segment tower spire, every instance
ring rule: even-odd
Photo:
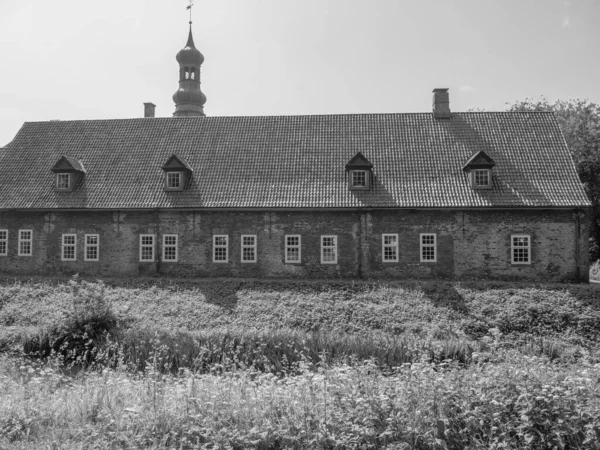
[[[195,47],[192,31],[192,14],[193,0],[190,0],[190,4],[186,7],[190,11],[189,32],[188,39],[185,47],[177,53],[176,58],[180,67],[179,88],[173,96],[176,108],[173,116],[205,116],[203,108],[206,101],[206,97],[202,92],[200,86],[200,67],[204,61],[204,57],[200,51]]]

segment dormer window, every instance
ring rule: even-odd
[[[476,169],[472,171],[473,180],[473,184],[475,188],[489,188],[491,184],[491,169]]]
[[[185,160],[173,154],[162,167],[165,173],[165,191],[183,191],[188,183],[188,181],[191,177],[193,170]]]
[[[350,190],[369,190],[372,183],[372,171],[373,165],[359,152],[347,163],[345,167],[348,174],[348,184]]]
[[[474,189],[492,189],[493,184],[492,181],[492,168],[496,165],[492,158],[488,156],[485,152],[479,151],[469,159],[463,168],[464,171],[468,173],[471,186]]]
[[[167,172],[166,177],[167,175],[167,181],[166,179],[167,184],[166,188],[169,189],[181,189],[182,185],[181,180],[182,176],[181,172]]]
[[[56,188],[59,190],[70,190],[71,186],[71,175],[68,173],[57,173],[56,176]]]
[[[85,169],[81,161],[76,159],[65,156],[62,156],[50,170],[55,173],[55,190],[59,192],[70,192],[74,190],[86,173]]]

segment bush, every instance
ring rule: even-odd
[[[106,299],[106,288],[102,282],[92,283],[80,280],[76,276],[68,283],[71,299],[71,307],[67,312],[64,321],[60,324],[25,341],[23,353],[46,357],[53,353],[61,355],[65,363],[88,365],[95,361],[100,348],[107,338],[108,334],[116,328],[117,320],[110,303]]]

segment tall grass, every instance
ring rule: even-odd
[[[496,449],[523,449],[544,448],[597,449],[600,436],[600,366],[556,367],[544,359],[507,356],[503,363],[477,364],[458,370],[451,364],[444,370],[426,363],[406,364],[393,375],[384,375],[371,365],[320,367],[318,371],[303,371],[298,376],[280,378],[268,373],[236,371],[223,375],[200,375],[185,371],[178,376],[160,374],[150,367],[142,374],[134,376],[122,369],[97,371],[74,379],[66,378],[49,366],[39,368],[2,361],[0,367],[0,446],[40,448],[55,445],[61,448],[136,448],[329,449],[333,448]]]

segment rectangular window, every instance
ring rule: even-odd
[[[66,173],[60,173],[56,175],[57,189],[70,189],[70,174]]]
[[[213,235],[213,262],[218,263],[228,263],[228,235]]]
[[[163,246],[162,250],[163,254],[163,261],[168,262],[178,262],[178,235],[168,234],[170,235],[163,235]]]
[[[8,252],[8,230],[4,229],[3,229],[1,230],[0,231],[0,256],[7,256]]]
[[[18,239],[18,256],[32,256],[32,242],[33,230],[19,230]]]
[[[167,172],[167,188],[172,189],[177,189],[181,187],[181,173],[179,172]]]
[[[66,261],[76,261],[76,234],[62,234],[62,245],[61,260]]]
[[[355,187],[366,187],[367,185],[367,176],[366,171],[362,170],[355,170],[353,171],[352,172],[352,186]]]
[[[301,235],[285,235],[285,263],[301,263]]]
[[[383,262],[398,262],[398,234],[382,234],[382,248]]]
[[[154,255],[155,247],[155,235],[151,234],[141,234],[140,237],[140,258],[139,256],[140,261],[149,262],[153,262],[155,259],[155,253]]]
[[[531,264],[531,242],[530,235],[511,235],[511,256],[512,264]]]
[[[257,239],[256,235],[241,235],[241,262],[246,263],[257,262]]]
[[[475,187],[490,187],[491,183],[490,176],[490,169],[475,169],[473,172],[473,181]]]
[[[425,233],[420,235],[420,256],[421,254],[420,262],[436,262],[437,258],[436,251],[436,234],[432,233]]]
[[[84,257],[84,261],[99,261],[99,234],[86,234],[85,236]]]
[[[331,235],[325,235],[321,237],[321,264],[337,264],[337,236]]]

